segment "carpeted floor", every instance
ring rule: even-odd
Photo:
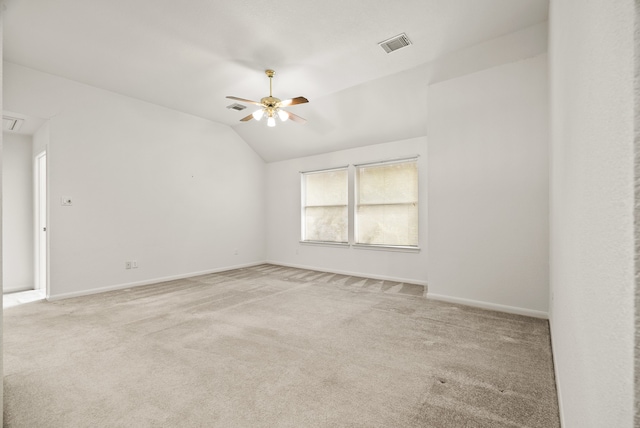
[[[4,310],[4,420],[7,427],[448,427],[560,427],[547,321],[432,301],[424,298],[425,287],[267,265],[61,301],[31,303]]]

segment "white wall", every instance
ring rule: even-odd
[[[48,148],[49,142],[49,122],[47,121],[35,132],[32,138],[32,153],[33,159],[42,152]]]
[[[633,426],[634,265],[633,218],[634,43],[633,30],[636,2],[624,0],[593,1],[573,0],[557,0],[550,3],[550,64],[552,129],[551,164],[551,301],[550,320],[561,412],[565,427],[613,427],[624,428]]]
[[[3,292],[7,292],[30,289],[34,289],[34,251],[33,228],[33,179],[32,140],[31,136],[3,133],[3,157],[2,180],[4,204],[2,223],[2,246],[8,250],[3,253]]]
[[[429,293],[431,297],[524,314],[546,317],[548,309],[548,129],[547,56],[540,55],[533,58],[503,65],[430,86],[428,123],[429,135],[429,219],[428,264]]]
[[[49,142],[48,155],[49,193],[50,293],[52,298],[82,294],[95,291],[260,262],[265,259],[264,214],[264,163],[229,127],[6,62],[4,66],[5,108],[49,120]],[[125,270],[125,261],[138,260],[139,269]],[[72,197],[73,206],[61,206],[61,197]]]
[[[307,268],[387,279],[403,280],[422,284],[426,283],[427,201],[427,144],[425,136],[406,140],[347,150],[267,164],[267,258],[270,262]],[[340,166],[413,156],[420,155],[418,162],[420,194],[419,211],[419,240],[422,250],[418,253],[412,253],[300,244],[301,207],[300,172]]]

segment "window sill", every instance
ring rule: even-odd
[[[413,253],[417,253],[421,252],[420,247],[404,246],[379,245],[366,244],[352,244],[352,247],[356,249],[370,250],[383,251],[400,252]]]
[[[326,241],[299,241],[299,243],[303,245],[318,246],[338,247],[347,248],[350,246],[349,243],[330,242]]]
[[[382,245],[364,244],[356,244],[342,243],[323,241],[298,241],[302,245],[347,248],[367,250],[397,252],[414,253],[421,253],[421,247],[403,246]]]

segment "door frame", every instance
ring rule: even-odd
[[[34,247],[35,251],[34,268],[35,289],[43,292],[48,299],[49,295],[49,241],[48,236],[49,232],[48,227],[48,189],[47,158],[47,150],[45,149],[36,155],[34,161],[34,220],[35,226]]]

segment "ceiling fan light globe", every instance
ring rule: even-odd
[[[275,118],[273,117],[269,117],[267,121],[267,126],[272,127],[274,127],[276,124]]]
[[[278,110],[278,116],[283,123],[289,119],[289,114],[286,112],[282,110]]]
[[[262,110],[258,110],[253,113],[252,114],[253,118],[257,120],[258,122],[263,117],[264,113],[265,112],[261,109]]]

